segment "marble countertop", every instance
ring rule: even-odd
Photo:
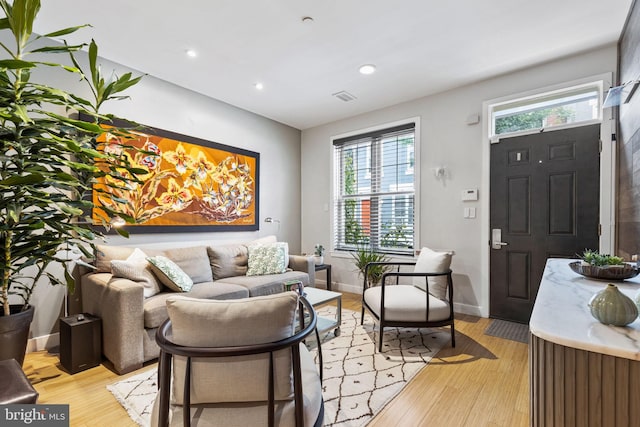
[[[624,327],[615,327],[602,324],[593,318],[587,305],[593,295],[606,287],[609,282],[589,279],[573,272],[568,265],[573,260],[563,259],[548,259],[545,268],[529,325],[532,334],[547,341],[570,347],[640,361],[640,319]],[[640,290],[640,276],[628,280],[613,282],[623,293],[633,299]]]

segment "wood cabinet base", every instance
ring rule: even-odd
[[[619,427],[640,425],[640,362],[633,360],[581,350],[553,343],[531,334],[529,348],[530,404],[531,404],[530,423],[531,427],[567,426],[578,426]]]

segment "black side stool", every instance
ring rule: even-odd
[[[60,337],[60,360],[61,364],[68,372],[72,374],[100,365],[102,358],[102,336],[101,319],[90,314],[78,314],[59,319]]]
[[[0,361],[0,378],[3,384],[0,388],[0,404],[36,404],[39,394],[33,387],[22,370],[20,366],[14,358],[8,360]]]

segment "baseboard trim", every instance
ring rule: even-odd
[[[355,285],[342,283],[334,282],[332,286],[332,290],[333,290],[352,293],[357,294],[362,294],[362,285]]]
[[[27,353],[29,353],[44,350],[49,350],[52,348],[59,346],[60,341],[58,332],[51,334],[32,338],[28,340],[27,345]]]
[[[482,311],[481,307],[472,305],[454,302],[454,312],[459,313],[471,315],[479,317],[485,317],[482,315]]]

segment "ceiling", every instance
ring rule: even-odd
[[[304,129],[407,101],[600,46],[617,41],[633,0],[458,0],[454,1],[396,0],[184,0],[180,2],[164,0],[45,0],[34,31],[43,34],[65,27],[88,23],[92,26],[66,38],[71,42],[96,40],[102,57],[299,129]],[[377,65],[377,73],[362,76],[357,68],[368,63]],[[356,100],[344,102],[331,95],[344,90],[355,96]],[[193,59],[185,54],[188,49],[194,49],[199,55]],[[302,22],[304,16],[313,17],[313,23]],[[258,81],[265,86],[260,92],[254,85]]]

